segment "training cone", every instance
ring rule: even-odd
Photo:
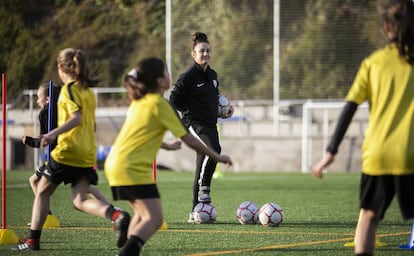
[[[1,229],[0,232],[0,245],[13,244],[17,244],[19,241],[18,237],[16,235],[12,230],[8,229]]]
[[[216,179],[222,178],[224,175],[221,171],[215,171],[214,175],[213,173],[213,178]]]
[[[408,243],[409,244],[404,245],[400,245],[399,248],[402,249],[410,250],[414,250],[414,221],[413,223],[410,236]]]
[[[378,247],[383,247],[387,245],[388,244],[379,241],[378,237],[376,237],[375,246]],[[346,247],[355,247],[355,241],[351,241],[353,242],[348,242],[343,245]]]
[[[158,229],[163,230],[167,230],[168,228],[168,227],[167,223],[164,219],[163,222],[160,228]]]
[[[213,179],[218,179],[223,177],[224,175],[222,171],[221,172],[221,167],[219,163],[217,163],[215,171],[213,175]]]
[[[56,228],[60,227],[60,223],[56,216],[49,214],[48,214],[45,222],[43,226],[45,228]]]

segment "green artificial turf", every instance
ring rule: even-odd
[[[191,206],[193,173],[161,171],[158,174],[158,184],[162,199],[165,219],[169,229],[158,231],[146,244],[141,255],[199,255],[353,255],[352,247],[345,247],[344,243],[352,241],[358,214],[358,200],[359,174],[327,174],[323,180],[314,179],[310,174],[292,173],[240,173],[224,172],[224,177],[213,180],[211,196],[218,212],[217,222],[213,224],[188,224],[187,219]],[[51,209],[61,222],[61,228],[43,230],[40,252],[16,252],[10,250],[11,245],[0,245],[0,255],[25,255],[29,254],[42,255],[116,255],[119,251],[115,245],[115,238],[109,221],[79,212],[72,207],[71,201],[70,187],[61,185],[52,197]],[[28,171],[7,171],[7,228],[21,237],[28,233],[29,229],[26,224],[30,219],[33,195],[27,179],[34,172]],[[398,250],[399,244],[408,244],[411,228],[411,222],[402,220],[395,199],[379,229],[378,240],[387,246],[376,248],[375,255],[414,255],[412,251]],[[237,206],[244,201],[253,201],[260,206],[268,202],[274,202],[282,206],[285,216],[284,222],[278,227],[265,227],[261,225],[241,225],[235,217]],[[99,189],[112,201],[110,191],[102,171],[99,171],[100,177]],[[126,202],[118,201],[113,203],[131,212]]]

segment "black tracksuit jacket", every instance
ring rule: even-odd
[[[194,63],[194,65],[188,69],[185,73],[181,74],[171,92],[170,98],[170,102],[174,108],[182,113],[182,120],[185,126],[189,127],[193,125],[199,125],[211,128],[216,128],[217,121],[219,86],[216,72],[208,66],[207,70],[204,72],[198,64]]]

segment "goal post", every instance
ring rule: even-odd
[[[330,121],[334,121],[334,125],[336,125],[337,120],[341,111],[345,104],[345,101],[328,101],[322,102],[309,100],[303,103],[302,110],[302,127],[301,150],[302,148],[301,157],[301,169],[302,173],[309,173],[312,162],[313,148],[312,142],[314,123],[316,123],[321,127],[319,135],[322,140],[322,148],[321,157],[325,152],[326,147],[329,142],[330,136],[333,131],[330,127]],[[362,113],[362,119],[364,122],[368,122],[368,103],[363,103],[357,109],[364,109],[364,113]],[[363,128],[360,127],[358,136],[363,136]],[[317,112],[317,118],[315,116],[315,112]],[[319,123],[316,119],[320,120]]]

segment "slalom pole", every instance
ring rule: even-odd
[[[49,133],[52,129],[53,113],[53,103],[54,105],[53,98],[54,100],[53,91],[53,84],[52,80],[50,80],[49,85],[49,96],[48,115],[48,131]],[[51,148],[51,145],[49,143],[48,147],[46,159],[48,163],[50,159]]]
[[[408,244],[402,245],[399,246],[400,249],[410,250],[414,250],[414,220],[413,222],[411,232],[409,239]]]
[[[53,129],[52,125],[53,119],[53,110],[55,102],[54,101],[53,89],[54,85],[52,80],[50,80],[49,85],[48,92],[49,90],[49,95],[48,116],[48,132],[49,132]],[[60,227],[60,222],[56,216],[54,215],[48,214],[44,224],[43,225],[44,228],[56,228]],[[46,163],[49,164],[51,152],[51,144],[48,144],[46,156]]]
[[[6,115],[7,109],[7,101],[6,80],[6,76],[3,72],[2,77],[2,139],[2,161],[2,171],[3,169],[2,176],[2,229],[7,229],[6,220],[6,178],[7,164],[6,159],[7,155],[6,150],[6,141],[7,119],[7,113]]]
[[[154,160],[152,164],[153,175],[153,179],[155,183],[157,179],[157,167],[156,160]],[[158,229],[163,230],[167,230],[168,228],[167,222],[164,220],[166,219],[164,219],[162,224],[160,228]]]
[[[157,179],[157,171],[156,160],[154,160],[152,164],[153,175],[153,179],[156,183]]]
[[[7,229],[6,206],[6,178],[7,166],[6,162],[7,152],[6,142],[7,136],[6,138],[7,122],[7,93],[6,74],[2,72],[2,228],[0,231],[0,244],[14,244],[18,243],[18,238],[15,233],[11,230]]]

